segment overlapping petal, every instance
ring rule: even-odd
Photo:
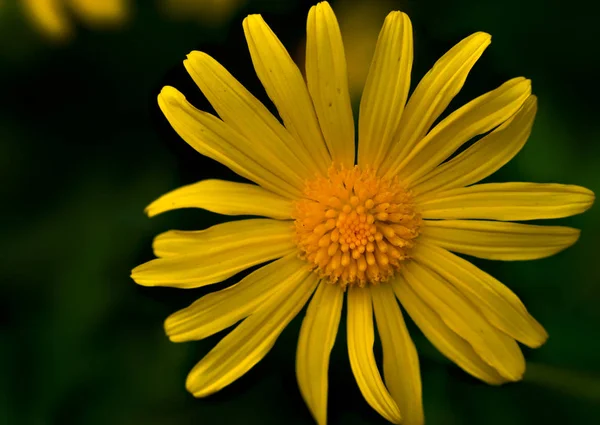
[[[532,348],[538,347],[545,342],[548,336],[543,327],[530,315],[521,301],[510,289],[471,263],[441,248],[421,242],[412,253],[414,260],[440,275],[450,283],[467,299],[474,305],[491,324],[513,338]]]
[[[167,256],[146,262],[132,270],[132,277],[138,284],[146,286],[169,286],[185,288],[200,287],[222,281],[249,267],[284,256],[295,250],[296,246],[293,240],[293,225],[289,222],[270,220],[263,220],[261,229],[255,220],[246,220],[238,222],[225,223],[214,226],[206,231],[198,232],[184,232],[165,234],[158,243],[157,251]],[[177,238],[184,243],[179,245],[168,242],[173,238]],[[218,244],[210,243],[214,240],[221,240]]]
[[[192,370],[188,376],[185,387],[196,397],[204,397],[218,391],[243,375],[266,355],[289,322],[297,315],[313,292],[318,282],[317,276],[304,269],[297,272],[284,282],[279,290],[264,304],[262,308],[247,318],[217,344]]]
[[[255,70],[268,95],[275,105],[287,129],[295,138],[301,142],[314,160],[315,171],[325,175],[331,163],[331,158],[326,147],[306,84],[300,71],[280,41],[260,15],[250,15],[244,21],[243,26]]]
[[[517,114],[495,130],[478,141],[455,157],[439,166],[416,181],[411,188],[412,194],[418,195],[430,192],[437,192],[470,185],[488,177],[507,163],[522,149],[530,134],[537,108],[537,99],[532,94],[517,113]]]
[[[290,183],[288,172],[274,173],[270,168],[272,157],[268,152],[256,149],[256,145],[240,133],[222,121],[208,113],[196,109],[186,100],[184,95],[174,88],[166,85],[158,96],[158,103],[161,110],[176,132],[191,146],[200,153],[221,163],[240,175],[253,181],[265,188],[284,197],[295,198],[301,194],[301,188]]]
[[[461,89],[471,69],[482,54],[491,41],[491,35],[479,32],[464,39],[451,49],[435,63],[433,67],[420,82],[410,97],[402,116],[394,143],[381,167],[381,174],[392,176],[400,163],[429,130],[431,126]]]
[[[344,291],[337,285],[325,282],[321,282],[309,306],[301,328],[298,342],[296,358],[296,371],[299,388],[314,418],[319,425],[326,425],[327,419],[328,377],[329,359],[336,337],[342,309]]]
[[[499,375],[497,371],[486,363],[473,349],[471,345],[448,327],[436,312],[421,299],[411,288],[401,276],[397,276],[391,283],[398,298],[412,319],[435,347],[443,354],[467,372],[489,384],[497,385],[507,381]]]
[[[296,188],[303,188],[303,179],[313,177],[310,164],[314,164],[310,154],[299,141],[295,140],[284,127],[268,110],[261,102],[257,99],[222,66],[214,59],[205,53],[194,50],[183,63],[188,72],[224,122],[261,149],[254,149],[254,155],[261,164],[267,165]]]
[[[374,337],[373,310],[370,291],[363,288],[352,287],[348,291],[347,324],[347,335],[349,359],[353,373],[363,396],[370,406],[389,421],[395,424],[400,424],[402,418],[398,406],[389,393],[383,382],[377,366],[373,351]]]
[[[531,93],[531,81],[520,77],[508,81],[499,87],[471,101],[448,116],[438,124],[422,139],[415,146],[392,172],[399,175],[405,183],[410,184],[433,169],[445,160],[461,146],[475,136],[486,133],[506,121],[519,110]]]
[[[437,274],[431,272],[414,262],[408,262],[402,270],[402,274],[405,280],[417,296],[421,298],[431,309],[437,312],[441,319],[450,329],[469,343],[480,357],[503,377],[512,381],[520,380],[525,370],[525,361],[516,341],[495,328],[451,285]]]
[[[296,274],[299,270],[306,269],[306,263],[296,258],[297,254],[293,253],[260,268],[244,278],[240,282],[225,289],[208,294],[199,299],[189,306],[176,312],[167,318],[165,322],[165,330],[171,341],[178,342],[203,339],[233,325],[258,310],[275,293],[287,285],[287,281]]]
[[[419,425],[424,423],[424,418],[422,402],[421,380],[418,356],[405,324],[401,311],[394,294],[392,285],[373,285],[370,289],[372,296],[377,327],[381,340],[383,351],[383,366],[385,382],[392,396],[400,409],[403,424],[410,425]]]

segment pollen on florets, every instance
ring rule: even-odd
[[[353,169],[336,168],[332,166],[329,170],[328,177],[318,177],[307,182],[304,191],[305,198],[296,201],[293,215],[296,229],[296,241],[301,251],[301,255],[321,277],[340,286],[374,284],[388,280],[408,256],[418,234],[421,221],[420,215],[415,212],[410,193],[397,179],[381,179],[370,169],[360,170],[357,165]]]

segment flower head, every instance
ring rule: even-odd
[[[587,189],[573,185],[522,183],[477,183],[503,166],[516,155],[528,138],[537,109],[528,79],[516,78],[475,99],[440,120],[440,116],[463,85],[470,70],[490,42],[490,35],[476,32],[445,53],[408,98],[413,55],[411,20],[402,12],[389,13],[381,30],[360,104],[357,159],[344,49],[341,34],[333,11],[325,1],[310,9],[307,26],[306,81],[279,40],[258,14],[244,19],[244,29],[255,70],[280,116],[281,123],[226,70],[206,53],[192,52],[183,64],[220,117],[195,109],[176,88],[164,87],[158,98],[160,108],[181,137],[202,154],[220,162],[256,184],[207,180],[174,190],[152,203],[146,211],[151,216],[178,208],[196,207],[222,214],[266,217],[223,223],[198,232],[170,231],[156,237],[153,248],[158,258],[135,268],[131,276],[141,285],[192,288],[218,283],[252,266],[267,263],[228,288],[207,295],[166,319],[166,332],[173,341],[199,340],[240,322],[188,375],[187,389],[199,398],[214,393],[240,377],[264,357],[285,327],[308,302],[298,342],[296,369],[300,390],[317,423],[326,424],[329,356],[337,333],[344,297],[347,303],[348,354],[356,381],[367,402],[391,423],[419,424],[424,422],[418,357],[404,322],[403,309],[441,352],[470,374],[492,385],[521,379],[526,365],[517,341],[532,348],[540,346],[548,336],[511,290],[454,252],[495,260],[525,260],[550,256],[575,243],[580,232],[573,228],[512,223],[516,221],[566,217],[589,209],[595,196]],[[378,370],[373,352],[375,326],[383,347],[383,380]],[[478,135],[485,136],[455,156],[460,147]]]

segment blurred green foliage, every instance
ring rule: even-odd
[[[159,111],[155,99],[163,84],[176,85],[196,106],[211,110],[180,64],[189,50],[204,50],[220,60],[255,94],[267,99],[252,69],[241,29],[241,20],[247,13],[262,13],[294,54],[303,38],[309,2],[251,0],[219,27],[205,27],[194,21],[167,21],[151,1],[137,1],[127,27],[103,32],[77,28],[77,35],[69,44],[52,45],[35,33],[22,16],[18,2],[5,0],[0,7],[0,73],[2,92],[0,103],[0,176],[2,180],[2,285],[0,291],[0,423],[5,424],[275,424],[312,424],[297,388],[294,373],[294,355],[300,317],[290,325],[266,359],[233,385],[206,400],[196,400],[184,390],[185,374],[223,335],[195,343],[173,344],[163,335],[162,322],[168,314],[190,303],[208,290],[184,290],[137,287],[129,278],[130,268],[151,258],[151,237],[170,228],[201,229],[221,221],[218,216],[200,211],[179,211],[149,220],[143,214],[144,206],[167,190],[211,176],[236,179],[230,171],[200,156],[177,137]],[[411,16],[415,31],[415,78],[422,75],[446,49],[474,30],[492,32],[494,42],[474,70],[452,108],[518,74],[529,77],[541,102],[531,140],[513,162],[493,176],[492,180],[574,183],[600,192],[599,94],[600,56],[597,11],[589,9],[589,2],[506,1],[406,1],[395,4]],[[413,326],[412,331],[421,355],[425,408],[428,424],[520,424],[544,423],[589,424],[600,422],[600,268],[596,265],[600,225],[596,206],[586,214],[559,222],[584,229],[578,244],[553,258],[524,263],[475,262],[513,288],[550,334],[549,342],[537,351],[526,350],[529,368],[523,382],[494,388],[475,381],[440,356]],[[331,424],[385,423],[362,399],[349,369],[343,323],[331,359],[329,415]]]

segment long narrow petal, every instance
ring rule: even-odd
[[[532,95],[527,100],[517,114],[495,130],[452,159],[440,165],[417,181],[411,190],[415,195],[431,192],[437,192],[470,185],[479,181],[492,174],[511,160],[522,148],[530,135],[537,109],[537,98]]]
[[[171,341],[178,342],[203,339],[233,325],[256,311],[274,294],[282,288],[287,287],[287,282],[300,270],[306,267],[306,263],[296,258],[296,252],[260,268],[244,278],[240,282],[225,289],[208,294],[199,299],[189,306],[170,315],[165,322],[165,330]]]
[[[461,89],[471,69],[491,41],[491,35],[484,33],[478,32],[462,40],[437,61],[433,67],[420,82],[409,99],[400,122],[394,144],[382,166],[381,171],[387,174],[391,169],[395,169],[414,147],[418,141],[422,139],[429,130],[431,126]]]
[[[437,125],[422,139],[399,165],[396,169],[391,170],[392,175],[399,174],[405,182],[411,183],[429,172],[445,160],[462,145],[474,137],[487,132],[493,129],[507,120],[519,110],[531,93],[531,81],[520,77],[506,82],[498,88],[483,95],[471,101],[451,114]]]
[[[238,174],[251,180],[265,188],[285,197],[294,198],[301,194],[301,189],[290,184],[286,178],[287,174],[275,174],[269,169],[271,163],[261,150],[256,151],[256,145],[230,126],[212,115],[196,109],[186,100],[185,96],[173,87],[165,86],[158,97],[158,103],[161,110],[175,131],[192,147],[198,152],[223,164]]]
[[[377,170],[390,146],[397,131],[408,96],[413,58],[412,25],[407,15],[401,12],[394,11],[387,16],[379,36],[360,104],[359,126],[358,163],[362,168],[370,166]]]
[[[437,313],[433,310],[411,289],[402,276],[398,276],[392,283],[395,292],[402,305],[416,324],[431,343],[443,354],[468,373],[489,384],[496,385],[506,382],[506,379],[499,375],[497,371],[483,361],[468,342],[459,336],[446,325]]]
[[[433,244],[452,251],[487,259],[508,261],[517,260],[529,260],[547,257],[555,254],[567,248],[576,242],[581,232],[577,229],[560,226],[540,226],[517,223],[469,220],[426,220],[422,228],[420,237]]]
[[[295,317],[305,304],[317,285],[318,279],[315,274],[305,270],[300,270],[284,283],[284,287],[271,297],[261,309],[247,318],[223,339],[194,367],[188,376],[185,387],[196,397],[204,397],[216,392],[236,380],[248,371],[266,355],[289,322]]]
[[[268,165],[295,187],[303,189],[303,179],[313,177],[313,173],[309,165],[314,163],[302,144],[293,138],[281,123],[269,112],[267,108],[237,81],[226,69],[210,56],[202,52],[192,51],[183,63],[188,72],[224,122],[244,136],[256,146],[261,146],[253,152],[261,164]]]
[[[326,425],[327,419],[328,378],[329,359],[336,337],[340,320],[344,293],[340,286],[323,282],[319,286],[313,298],[310,303],[300,331],[296,357],[296,371],[299,389],[315,420],[320,425]]]
[[[300,71],[280,41],[260,15],[250,15],[244,21],[243,25],[246,38],[256,72],[268,95],[275,105],[286,127],[291,134],[304,145],[305,149],[310,152],[315,163],[315,169],[326,175],[327,170],[331,163],[331,158],[326,147],[306,84]]]
[[[153,249],[156,257],[168,257],[180,255],[199,254],[211,255],[215,253],[235,250],[240,244],[248,246],[262,246],[278,239],[284,240],[290,237],[290,231],[293,227],[292,221],[280,221],[269,219],[248,219],[221,223],[204,230],[196,231],[187,231],[171,230],[158,235],[153,242]]]
[[[505,378],[512,381],[520,380],[525,370],[525,362],[522,354],[515,340],[496,329],[451,285],[436,274],[430,272],[412,260],[406,264],[402,271],[405,280],[416,294],[433,310],[437,312],[445,324],[453,331],[466,340],[486,363],[493,367]]]
[[[200,208],[220,214],[229,215],[252,215],[270,217],[276,219],[290,219],[292,212],[292,201],[275,194],[256,185],[218,180],[206,180],[178,188],[162,196],[150,204],[146,209],[146,213],[151,217],[167,211],[183,208]]]
[[[466,298],[479,309],[483,316],[494,326],[518,341],[532,348],[538,347],[545,342],[548,336],[544,329],[529,313],[518,297],[507,287],[471,263],[441,248],[421,242],[411,253],[414,260],[437,273],[449,282]]]
[[[374,338],[373,311],[370,291],[364,288],[352,287],[348,290],[347,326],[347,335],[349,359],[353,373],[363,396],[370,406],[386,419],[395,424],[401,423],[402,418],[398,406],[389,393],[383,382],[376,363],[373,351]]]
[[[326,143],[334,163],[350,168],[354,165],[355,144],[354,139],[354,124],[349,94],[347,70],[344,48],[338,23],[333,11],[327,2],[321,2],[311,8],[308,15],[307,24],[306,75],[308,87]]]
[[[145,286],[168,286],[184,288],[194,288],[220,282],[249,267],[282,257],[295,250],[296,246],[293,240],[293,226],[288,222],[282,222],[272,221],[273,225],[269,230],[270,237],[257,237],[252,227],[248,227],[245,232],[249,237],[244,239],[244,233],[238,234],[229,234],[229,239],[223,234],[224,243],[212,246],[202,242],[202,239],[211,239],[211,237],[198,236],[199,242],[192,253],[171,256],[155,259],[136,267],[132,272],[132,278],[139,284]],[[215,232],[210,235],[229,229],[225,224],[217,225]]]
[[[381,340],[383,351],[383,366],[385,382],[400,410],[403,419],[402,423],[406,425],[423,425],[424,420],[419,362],[415,346],[411,339],[407,329],[391,285],[383,284],[370,287],[374,308],[377,327]]]
[[[486,183],[463,188],[452,189],[434,194],[427,194],[415,199],[418,204],[424,218],[445,219],[465,218],[470,219],[513,220],[529,220],[559,218],[580,214],[590,208],[594,201],[594,193],[582,186],[558,184],[524,183]]]

